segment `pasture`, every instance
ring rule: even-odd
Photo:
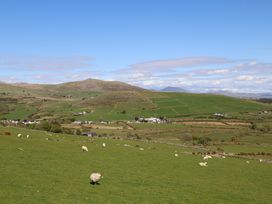
[[[271,191],[272,179],[271,175],[272,165],[267,163],[262,163],[252,159],[248,165],[244,159],[232,158],[213,158],[208,161],[208,167],[201,167],[198,163],[204,160],[200,155],[193,155],[189,153],[196,150],[192,147],[182,147],[171,145],[129,140],[120,140],[96,138],[92,139],[87,137],[48,133],[40,131],[0,126],[0,173],[0,197],[1,203],[271,203],[272,197]],[[89,185],[89,178],[90,172],[102,172],[104,177],[98,186]],[[84,153],[80,150],[82,145],[86,145],[90,151]],[[107,144],[106,148],[102,148],[103,141]],[[21,138],[16,137],[18,133],[22,134]],[[4,133],[10,132],[11,136]],[[30,138],[26,139],[28,133]],[[178,157],[173,156],[178,153]]]

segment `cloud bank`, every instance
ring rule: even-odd
[[[91,78],[121,81],[145,88],[152,89],[160,89],[169,86],[179,87],[196,92],[206,92],[218,90],[238,92],[258,93],[263,92],[272,92],[272,62],[260,62],[257,60],[236,60],[219,57],[209,56],[187,57],[175,59],[160,59],[136,63],[129,65],[125,68],[116,68],[110,71],[106,69],[99,69],[93,65],[94,58],[87,56],[53,57],[31,57],[0,57],[0,81],[9,82],[51,83],[60,83],[70,81],[76,81]]]

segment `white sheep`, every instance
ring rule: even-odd
[[[27,135],[26,137],[28,140],[29,136],[29,135]]]
[[[202,158],[205,160],[206,160],[213,158],[209,155],[206,155]]]
[[[143,151],[145,149],[143,148],[139,148],[139,150]]]
[[[207,162],[200,162],[199,165],[205,167],[207,167]]]
[[[106,147],[106,143],[102,143],[102,147]]]
[[[90,178],[90,182],[92,185],[99,184],[100,179],[103,178],[101,174],[99,173],[91,173]]]
[[[175,153],[175,157],[178,157],[178,155],[179,154]]]
[[[249,162],[251,161],[246,161],[247,164],[251,163]]]
[[[21,137],[22,135],[20,132],[17,136],[17,137]]]
[[[263,162],[263,159],[259,159],[259,162]]]
[[[83,152],[88,152],[88,148],[86,146],[82,146],[81,148]]]

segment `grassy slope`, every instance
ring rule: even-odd
[[[237,114],[247,112],[255,112],[257,111],[271,108],[271,106],[265,105],[251,101],[238,99],[224,96],[216,95],[193,94],[171,93],[166,93],[150,92],[148,93],[144,92],[142,93],[138,93],[137,96],[133,95],[125,101],[118,101],[118,99],[113,99],[104,94],[95,99],[93,104],[89,106],[94,106],[96,111],[93,113],[82,117],[78,117],[78,119],[95,120],[103,119],[105,120],[132,119],[136,116],[143,116],[147,117],[154,116],[165,116],[170,118],[198,116],[206,115],[207,116],[217,112],[221,112],[236,116]],[[110,101],[112,104],[103,104],[104,101]],[[126,114],[122,114],[122,110],[126,110]],[[115,93],[116,96],[121,95],[120,93]]]
[[[182,154],[183,151],[190,151],[188,149],[165,145],[130,141],[106,140],[107,146],[104,150],[101,146],[103,139],[97,139],[92,143],[85,138],[66,135],[54,135],[50,136],[43,132],[12,128],[0,128],[0,134],[4,131],[12,131],[12,136],[0,135],[0,173],[0,197],[1,203],[271,203],[272,198],[271,191],[272,178],[271,174],[272,168],[271,164],[261,163],[253,161],[249,164],[240,159],[212,159],[208,161],[208,167],[204,168],[197,165],[201,160],[200,156]],[[98,171],[104,174],[104,178],[99,186],[90,186],[88,178],[91,171]],[[82,153],[80,149],[81,145],[86,145],[89,149],[89,153]],[[29,139],[15,137],[20,132],[24,137],[27,133],[31,135]],[[142,151],[135,147],[136,143],[146,150]],[[175,150],[180,153],[180,157],[173,157]],[[123,147],[124,143],[130,144],[134,147]],[[46,136],[53,140],[45,140]],[[22,147],[24,151],[17,150]]]
[[[0,84],[0,113],[6,111],[8,105],[12,113],[1,117],[11,117],[24,119],[33,113],[40,116],[69,117],[73,117],[73,112],[84,111],[93,112],[84,116],[79,116],[75,119],[86,120],[132,120],[136,116],[142,116],[146,117],[157,116],[165,116],[169,118],[186,117],[198,117],[202,116],[206,117],[215,112],[223,112],[235,116],[242,112],[254,112],[266,109],[271,109],[271,106],[258,103],[246,100],[242,100],[225,96],[197,94],[177,93],[163,93],[137,90],[134,86],[130,92],[129,90],[123,91],[98,92],[88,88],[95,82],[88,83],[88,80],[81,83],[69,83],[56,86],[52,85],[26,85],[18,87],[5,84]],[[129,89],[130,87],[123,84],[119,84],[115,85],[111,83],[101,82],[97,89],[111,90],[114,86],[121,89]],[[1,98],[10,98],[18,100],[20,108],[17,103],[12,104],[1,100]],[[22,111],[16,111],[24,107]],[[121,113],[125,110],[126,113]]]

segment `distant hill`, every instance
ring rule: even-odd
[[[223,91],[220,90],[216,91],[211,91],[207,93],[211,94],[224,95],[233,97],[242,98],[254,99],[267,98],[272,98],[272,93],[242,93],[227,91]]]
[[[182,88],[178,87],[173,87],[169,86],[167,87],[166,87],[160,90],[162,92],[186,92],[186,90]]]
[[[95,91],[99,92],[116,91],[143,91],[144,89],[121,82],[117,81],[106,81],[94,79],[87,79],[87,80],[72,82],[65,83],[61,84],[55,86],[56,89],[68,89],[86,91]]]
[[[117,91],[143,91],[144,89],[139,87],[133,86],[122,82],[116,81],[106,81],[94,79],[85,79],[87,80],[80,81],[70,82],[52,85],[33,84],[23,83],[19,83],[11,84],[14,86],[26,88],[31,89],[45,89],[43,88],[61,91],[62,90],[67,90],[88,91],[98,92]]]
[[[0,83],[0,108],[1,118],[16,119],[43,119],[56,118],[64,120],[91,120],[95,121],[102,120],[133,120],[136,116],[149,117],[157,117],[164,116],[169,118],[192,117],[208,117],[216,112],[228,113],[231,115],[239,114],[242,112],[255,112],[263,110],[271,109],[271,106],[254,101],[235,98],[220,95],[206,94],[178,93],[186,90],[179,88],[171,87],[165,88],[166,92],[151,91],[120,82],[105,81],[92,79],[82,81],[65,83],[55,85],[18,83],[12,84]],[[88,113],[84,115],[78,115],[75,113],[84,112]]]

